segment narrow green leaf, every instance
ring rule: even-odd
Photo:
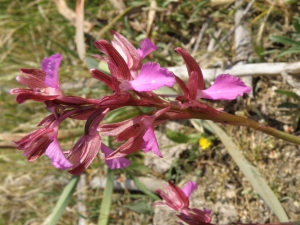
[[[268,55],[271,54],[280,52],[280,50],[276,49],[271,49],[273,50],[268,50],[264,51],[261,53],[259,54],[262,56]]]
[[[295,93],[291,91],[286,90],[282,90],[278,89],[280,90],[275,90],[276,93],[288,96],[289,97],[296,99],[296,100],[300,100],[300,97]]]
[[[226,55],[229,55],[228,51],[224,48],[223,44],[216,38],[212,32],[209,32],[210,36],[214,39],[221,49]]]
[[[72,177],[69,182],[66,186],[61,194],[57,203],[52,212],[46,219],[43,223],[43,225],[55,225],[60,218],[64,211],[66,207],[70,201],[75,190],[77,183],[79,180],[80,176],[72,176]]]
[[[268,185],[265,180],[258,171],[244,156],[232,140],[218,125],[211,121],[204,121],[211,126],[215,133],[220,139],[233,159],[245,176],[249,181],[254,189],[263,199],[281,222],[288,222],[289,220],[282,206],[276,196]]]
[[[134,181],[136,185],[139,189],[141,191],[152,199],[155,200],[159,200],[160,198],[156,195],[154,194],[150,191],[140,182],[138,178],[131,174],[129,174],[130,176]]]
[[[174,95],[178,94],[174,89],[164,86],[158,89],[153,92],[159,95]]]
[[[142,214],[153,214],[153,209],[151,205],[151,204],[148,203],[144,201],[139,202],[125,205],[123,207]]]
[[[87,65],[89,69],[99,68],[98,67],[99,63],[100,62],[91,57],[86,56],[85,59]]]
[[[102,200],[99,214],[98,225],[107,225],[109,220],[109,214],[111,206],[112,199],[113,187],[114,171],[110,169],[108,169],[106,184],[106,185],[103,196],[105,197]]]
[[[200,134],[194,134],[188,135],[175,131],[169,130],[171,129],[166,129],[165,132],[166,136],[171,140],[177,143],[189,143],[196,144],[200,137]]]
[[[187,143],[188,139],[187,135],[183,134],[179,132],[170,130],[171,129],[166,129],[165,132],[166,136],[171,140],[177,143]]]
[[[149,167],[145,166],[145,165],[135,161],[131,161],[130,168],[131,171],[147,172],[149,172]]]
[[[105,119],[105,122],[108,123],[112,123],[126,120],[135,116],[139,115],[142,112],[136,107],[125,107],[123,108],[117,109],[111,112],[109,112]]]
[[[296,111],[294,114],[293,119],[293,125],[295,129],[297,129],[299,122],[300,115],[300,111]]]
[[[275,42],[278,42],[279,43],[293,45],[300,46],[300,42],[295,41],[292,39],[287,37],[272,35],[268,38]]]
[[[291,54],[299,54],[300,52],[300,47],[293,47],[295,48],[291,48],[284,51],[277,56],[277,57],[281,57]]]
[[[103,60],[99,62],[98,69],[103,72],[109,75],[110,75],[110,71],[108,67],[108,64],[104,61]]]
[[[300,35],[300,25],[299,20],[295,20],[293,23],[294,28]]]
[[[288,102],[284,102],[284,103],[278,105],[278,108],[291,108],[289,109],[294,108],[298,108],[298,104],[296,104]]]

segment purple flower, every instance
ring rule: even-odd
[[[122,91],[133,90],[140,92],[150,91],[159,89],[160,87],[165,86],[171,87],[174,85],[175,81],[173,73],[169,71],[165,68],[161,68],[159,64],[154,62],[150,62],[143,65],[140,72],[138,77],[136,79],[129,81],[125,80],[120,84],[120,88]]]
[[[138,50],[139,56],[140,54],[141,59],[144,59],[147,55],[156,50],[157,50],[157,46],[152,42],[151,43],[150,39],[146,38],[141,41],[140,48]]]
[[[157,193],[162,197],[164,201],[162,202],[158,202],[154,203],[154,206],[160,205],[164,205],[167,206],[175,211],[179,212],[187,210],[189,207],[189,198],[191,194],[197,187],[196,183],[195,183],[191,181],[187,183],[183,189],[181,189],[169,180],[168,184],[165,184],[166,193],[160,190],[157,190]]]
[[[24,102],[29,99],[37,101],[43,102],[56,99],[63,95],[59,87],[58,74],[58,70],[62,57],[59,53],[46,58],[42,62],[42,70],[34,69],[22,69],[20,70],[23,76],[17,76],[16,80],[20,83],[30,88],[31,89],[18,88],[12,89],[9,93],[17,95],[16,100],[19,104]]]
[[[45,155],[49,157],[51,159],[52,163],[52,165],[56,168],[62,169],[64,170],[68,169],[73,166],[66,158],[63,152],[62,151],[57,139],[58,138],[54,138],[52,142],[48,147],[45,152]]]
[[[58,71],[62,57],[60,54],[55,54],[51,56],[44,59],[41,64],[42,70],[36,69],[19,69],[23,76],[17,76],[16,80],[20,83],[30,88],[29,89],[19,88],[15,88],[10,91],[10,94],[16,94],[16,101],[20,104],[24,102],[29,99],[40,102],[45,102],[49,110],[56,114],[56,110],[54,105],[50,101],[58,100],[66,104],[76,105],[83,104],[97,103],[97,100],[93,99],[85,99],[80,97],[74,96],[65,96],[59,86],[58,75]]]
[[[69,171],[70,174],[78,175],[82,173],[92,162],[98,153],[100,149],[101,145],[101,138],[97,129],[98,125],[108,112],[110,110],[107,108],[103,110],[98,110],[89,116],[85,125],[85,130],[84,135],[79,138],[79,139],[73,147],[68,153],[67,158],[73,163],[73,167]]]
[[[116,141],[121,142],[127,139],[129,139],[116,150],[111,153],[106,159],[110,160],[128,155],[138,151],[141,149],[145,152],[152,152],[162,158],[158,145],[157,141],[155,136],[153,127],[159,124],[164,121],[155,121],[155,119],[161,115],[169,110],[169,108],[164,108],[164,109],[157,111],[154,115],[150,116],[138,116],[122,122],[102,125],[99,127],[99,131],[104,135],[111,136],[116,136]]]
[[[56,119],[54,115],[50,115],[41,121],[40,126],[44,126],[44,128],[40,128],[30,133],[24,137],[20,140],[14,142],[19,150],[24,150],[23,155],[27,157],[29,162],[37,160],[42,154],[46,155],[51,159],[52,163],[55,168],[63,169],[64,170],[73,166],[66,158],[58,142],[57,137],[59,124],[61,123],[62,119]]]
[[[189,76],[188,88],[188,95],[186,92],[185,95],[191,100],[203,98],[214,100],[232,100],[238,97],[243,95],[245,93],[250,93],[251,88],[245,85],[243,81],[239,78],[228,74],[224,74],[217,77],[213,85],[209,89],[204,90],[204,81],[202,72],[198,64],[192,56],[188,52],[181,48],[176,48],[175,51],[182,56],[186,64]]]
[[[166,86],[170,87],[174,85],[175,81],[174,74],[165,68],[161,68],[159,64],[157,63],[150,62],[143,65],[141,63],[142,58],[144,57],[152,51],[155,50],[154,46],[157,47],[149,40],[142,41],[141,48],[139,51],[134,48],[128,40],[118,33],[114,33],[116,39],[111,46],[106,40],[100,40],[95,42],[95,46],[102,52],[107,55],[107,59],[98,55],[94,56],[106,61],[111,73],[111,77],[95,69],[91,69],[92,76],[102,81],[115,92],[124,92],[129,90],[133,90],[139,92],[145,92],[155,90],[161,87]]]
[[[108,160],[106,158],[105,162],[110,169],[116,169],[125,168],[129,166],[130,164],[130,160],[123,157],[119,157],[121,158],[116,158]],[[113,154],[113,150],[109,148],[109,147],[102,143],[101,146],[101,151],[104,153],[105,157],[108,157],[112,152]]]
[[[163,199],[163,201],[154,203],[153,206],[164,205],[179,213],[177,216],[185,222],[191,225],[200,224],[210,224],[211,220],[210,213],[211,215],[211,211],[206,209],[202,210],[194,208],[189,208],[189,198],[191,194],[197,187],[196,183],[191,181],[187,182],[184,188],[181,189],[170,181],[165,186],[166,192],[160,191],[162,190],[157,190],[157,192]]]
[[[153,43],[147,38],[143,40],[142,41],[139,49],[137,49],[123,36],[117,32],[113,31],[113,33],[115,40],[112,41],[112,44],[114,47],[119,53],[125,61],[127,64],[131,72],[131,74],[135,79],[137,75],[137,71],[140,70],[142,64],[141,63],[142,59],[144,59],[147,55],[156,50],[157,50],[157,46]]]
[[[251,92],[251,88],[245,85],[243,81],[239,78],[231,75],[229,74],[222,74],[217,77],[212,86],[205,90],[198,90],[197,93],[197,98],[202,98],[214,100],[231,100],[235,99],[239,96],[241,96],[245,93],[249,93]]]

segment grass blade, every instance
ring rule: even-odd
[[[284,210],[279,201],[265,180],[260,174],[256,168],[252,165],[250,163],[244,156],[235,144],[231,139],[218,125],[211,121],[204,121],[209,124],[226,148],[228,152],[245,176],[249,181],[253,187],[256,192],[260,195],[270,208],[280,221],[281,222],[288,222],[289,220]]]
[[[59,198],[58,202],[57,202],[55,207],[52,212],[46,219],[43,224],[44,225],[55,225],[60,218],[71,199],[73,194],[76,189],[75,189],[80,176],[72,176],[72,177],[69,182],[64,189],[62,193]]]
[[[140,190],[141,191],[149,197],[154,200],[159,200],[160,198],[155,194],[150,191],[141,183],[139,179],[131,174],[130,175],[131,177],[134,181],[136,185]]]
[[[299,20],[295,20],[293,23],[294,28],[300,35],[300,25]]]
[[[275,42],[278,42],[279,43],[293,45],[300,46],[300,42],[294,41],[294,40],[287,37],[272,35],[268,38],[271,40]]]
[[[223,52],[227,55],[229,55],[228,51],[227,51],[223,45],[218,39],[219,38],[216,38],[212,32],[209,32],[210,36],[214,39]]]
[[[104,192],[104,197],[102,200],[99,214],[98,225],[104,225],[108,224],[110,208],[111,208],[112,197],[113,189],[114,171],[109,169],[108,170],[106,182],[106,186]]]
[[[284,51],[277,56],[278,57],[287,56],[285,55],[294,54],[299,54],[300,52],[300,47],[293,47],[295,48],[291,48]]]
[[[287,90],[277,89],[279,90],[275,90],[276,93],[287,96],[288,97],[290,97],[295,99],[299,101],[300,101],[300,98],[295,92]]]

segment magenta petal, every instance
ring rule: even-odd
[[[157,50],[157,46],[152,42],[151,43],[150,39],[146,38],[141,41],[140,48],[139,47],[138,52],[140,56],[142,59],[146,57],[147,55],[156,50]]]
[[[189,197],[193,191],[197,189],[198,187],[196,183],[191,181],[189,181],[189,183],[188,181],[183,189],[182,187],[182,190],[188,198],[189,198]]]
[[[165,68],[161,68],[159,64],[154,62],[151,62],[144,64],[141,69],[139,76],[134,80],[130,81],[123,81],[120,85],[120,87],[122,91],[133,90],[140,92],[142,92],[156,90],[161,87],[166,86],[170,87],[174,85],[175,81],[175,79],[173,73],[169,71]]]
[[[52,165],[56,168],[65,170],[73,166],[72,165],[68,160],[67,160],[62,151],[56,138],[55,138],[45,151],[45,155],[47,155],[50,159],[52,161]]]
[[[229,74],[223,74],[219,76],[218,76],[212,86],[205,90],[198,90],[197,93],[197,98],[202,98],[214,100],[231,100],[235,99],[239,96],[241,96],[245,93],[249,93],[251,90],[251,88],[245,85],[243,81],[239,78],[231,75]]]
[[[49,87],[57,88],[59,84],[58,81],[58,70],[62,57],[60,54],[56,54],[46,58],[42,61],[42,69],[46,74],[45,80],[44,80],[46,85],[51,86]]]
[[[118,158],[114,158],[109,160],[105,160],[105,162],[110,169],[116,169],[125,168],[129,166],[130,164],[130,160],[122,157]],[[105,157],[109,156],[113,151],[113,150],[109,148],[109,147],[102,143],[101,146],[101,151],[104,153]]]
[[[149,126],[143,137],[144,142],[142,146],[143,151],[146,152],[151,151],[155,154],[160,157],[162,157],[162,155],[159,149],[156,137],[155,136],[154,131],[152,127],[153,126]]]

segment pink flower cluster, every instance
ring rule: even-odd
[[[90,71],[92,76],[105,84],[112,90],[112,94],[98,99],[88,99],[75,96],[66,96],[60,88],[58,77],[59,67],[62,57],[59,53],[46,58],[42,62],[41,69],[21,69],[22,76],[16,78],[18,82],[28,87],[28,89],[20,88],[12,89],[10,93],[16,95],[16,101],[20,104],[30,99],[39,102],[43,102],[52,114],[48,116],[38,124],[38,128],[21,139],[14,142],[18,149],[24,151],[23,154],[32,162],[44,154],[49,157],[53,165],[57,168],[67,170],[72,174],[79,175],[89,166],[100,150],[105,156],[107,165],[112,169],[123,168],[129,166],[130,162],[125,156],[138,151],[151,152],[162,157],[154,132],[155,127],[171,119],[191,118],[190,112],[200,112],[217,117],[220,111],[201,101],[201,98],[216,100],[231,100],[246,93],[250,93],[250,89],[238,78],[228,74],[218,76],[214,84],[209,88],[205,90],[203,77],[200,67],[193,57],[181,48],[175,48],[176,52],[181,55],[186,64],[189,76],[187,84],[165,68],[154,62],[142,63],[146,56],[157,49],[157,46],[148,39],[143,40],[137,50],[127,39],[117,32],[113,32],[114,38],[111,44],[105,40],[96,41],[95,45],[103,54],[94,57],[107,62],[110,72],[110,76],[96,69]],[[58,141],[58,130],[61,122],[67,119],[86,120],[84,133],[70,151],[62,151]],[[108,112],[127,106],[145,106],[154,108],[153,112],[135,117],[121,122],[109,124],[100,124]],[[176,82],[183,92],[170,101],[152,92],[162,87],[172,87]],[[101,142],[101,135],[114,136],[116,142],[122,142],[119,148],[113,150]]]

